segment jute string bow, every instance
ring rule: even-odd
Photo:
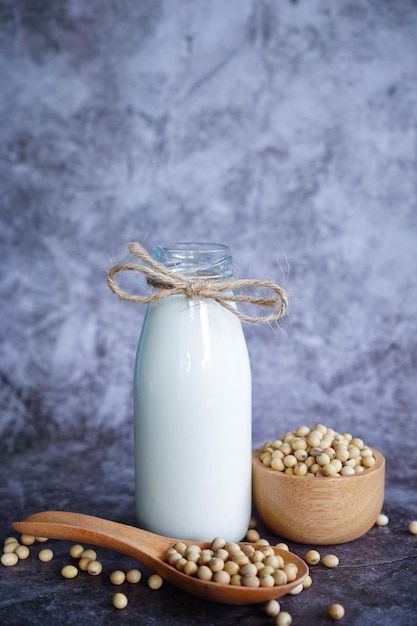
[[[255,324],[260,323],[269,323],[283,316],[288,306],[288,298],[286,292],[278,285],[268,280],[246,279],[232,279],[216,282],[209,280],[197,280],[182,276],[170,270],[150,256],[146,250],[138,243],[134,242],[129,245],[129,252],[147,264],[127,263],[114,265],[108,272],[107,281],[111,290],[122,300],[144,304],[149,304],[157,302],[163,298],[176,295],[183,295],[189,300],[197,297],[212,299],[235,315],[242,321]],[[136,271],[146,276],[149,284],[159,289],[150,295],[133,295],[122,290],[117,284],[114,277],[118,273],[125,271]],[[231,304],[241,302],[275,310],[268,315],[260,316],[249,316],[240,311]],[[270,297],[249,294],[241,295],[232,292],[240,288],[265,289],[272,291],[276,296]]]

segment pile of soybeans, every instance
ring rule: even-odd
[[[322,424],[317,424],[313,429],[302,425],[294,431],[289,431],[281,438],[265,443],[261,450],[259,458],[264,465],[278,471],[288,474],[300,476],[333,477],[347,476],[362,472],[372,467],[376,461],[373,450],[358,437],[354,437],[349,433],[341,434]]]

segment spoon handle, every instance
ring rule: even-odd
[[[76,513],[61,511],[46,511],[39,513],[35,513],[22,522],[14,522],[13,526],[17,531],[35,536],[44,536],[50,538],[71,540],[99,546],[123,553],[139,561],[144,565],[158,571],[160,562],[163,557],[164,551],[174,543],[174,539],[163,537],[139,528],[92,516]]]

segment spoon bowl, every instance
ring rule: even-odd
[[[135,559],[161,576],[164,580],[185,591],[203,599],[226,604],[251,604],[260,603],[283,596],[302,583],[308,574],[308,567],[300,557],[287,551],[273,547],[275,554],[280,555],[285,563],[294,562],[298,567],[298,579],[284,585],[253,588],[236,586],[201,580],[181,572],[164,560],[165,551],[181,540],[185,545],[197,545],[204,549],[210,548],[210,542],[196,542],[165,537],[128,525],[88,515],[61,511],[46,511],[34,514],[20,522],[14,522],[13,526],[18,532],[35,536],[82,542],[118,551]]]

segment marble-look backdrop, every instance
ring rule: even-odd
[[[217,241],[230,244],[239,277],[269,278],[281,283],[291,295],[289,316],[275,326],[244,326],[253,367],[254,446],[302,423],[322,422],[363,437],[388,455],[392,454],[391,433],[403,428],[402,469],[391,468],[393,478],[416,471],[417,256],[416,128],[417,124],[417,6],[415,0],[148,0],[104,1],[0,0],[0,239],[1,243],[0,446],[2,454],[70,438],[101,442],[132,437],[132,368],[144,312],[140,306],[121,302],[107,289],[106,272],[112,263],[127,259],[127,243],[136,239],[147,246],[174,241]],[[130,289],[144,289],[143,280],[131,277]]]

